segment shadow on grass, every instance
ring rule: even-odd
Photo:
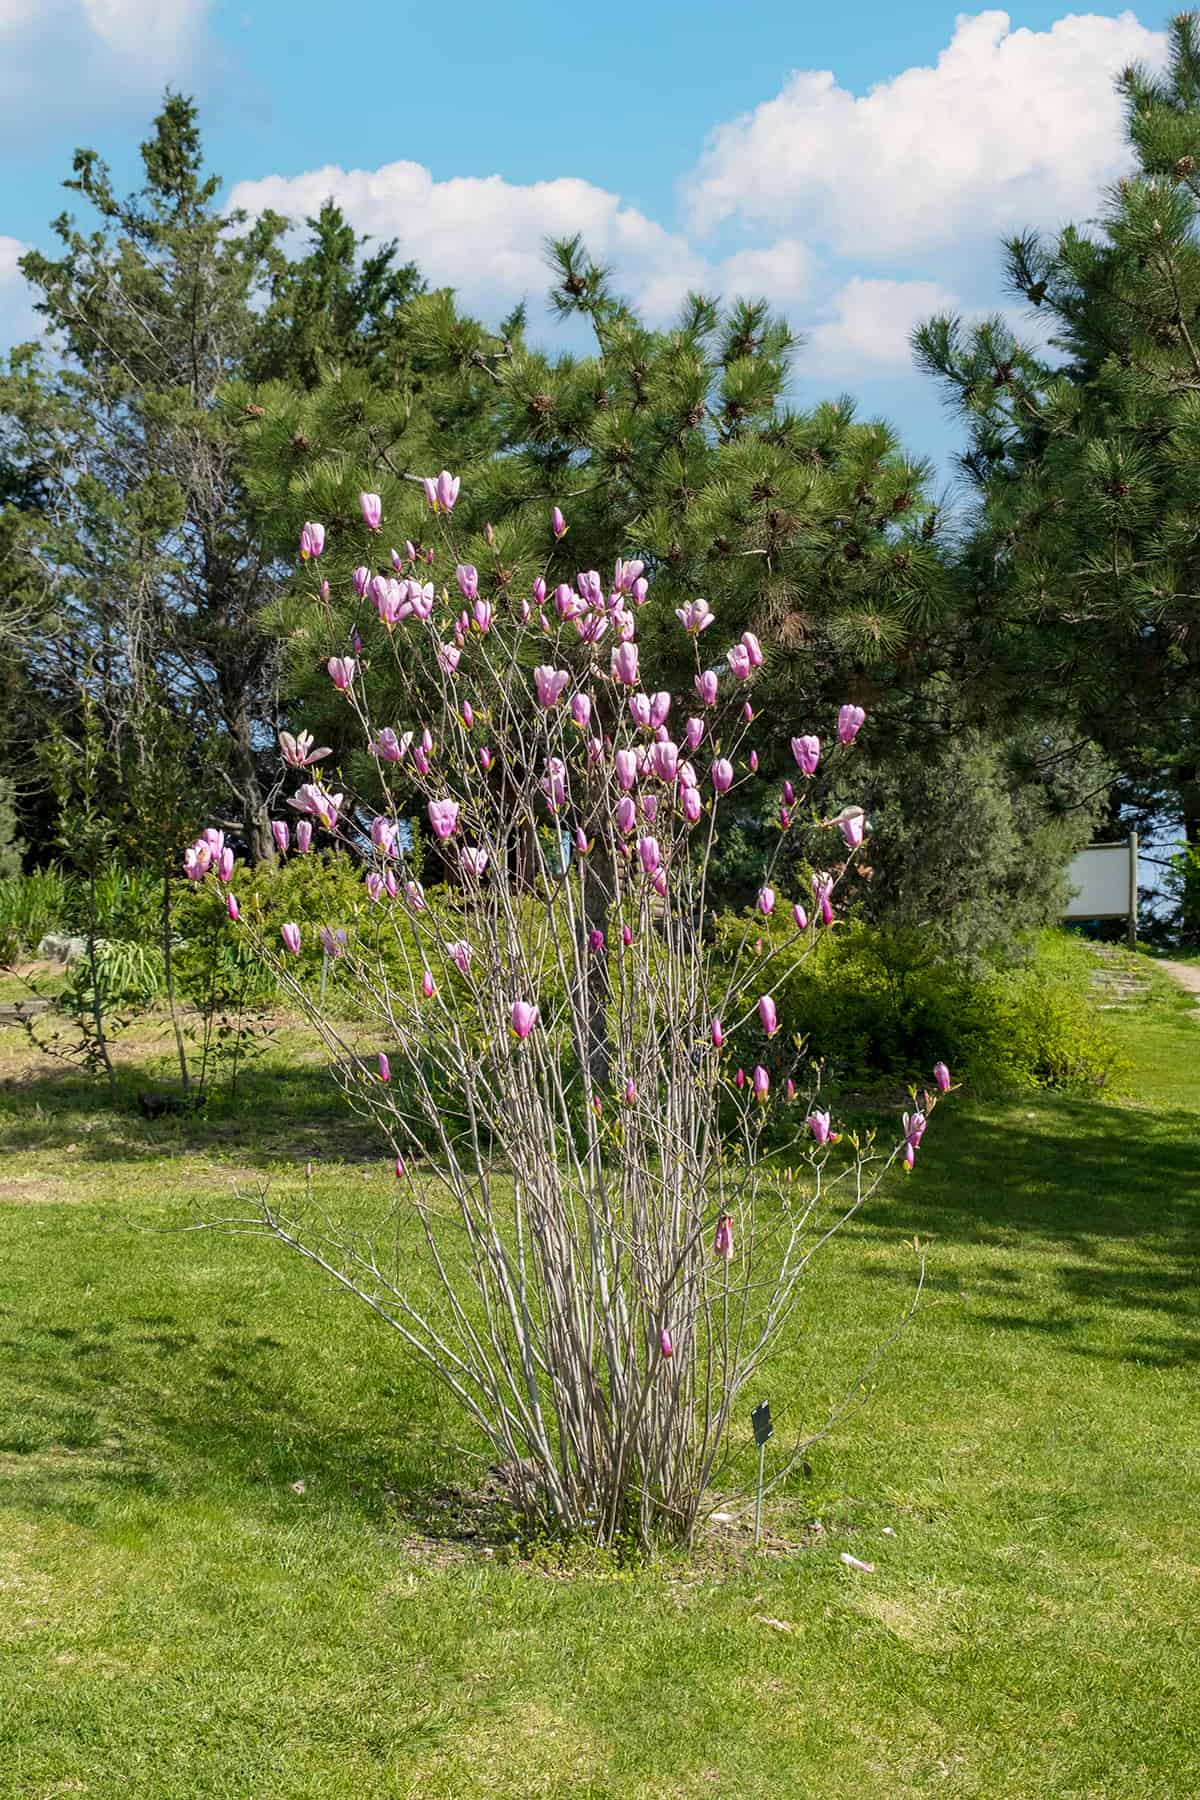
[[[239,1076],[236,1099],[221,1089],[211,1094],[203,1110],[146,1119],[139,1106],[139,1095],[175,1092],[158,1074],[126,1066],[119,1071],[117,1098],[111,1100],[104,1085],[72,1072],[40,1071],[0,1084],[0,1151],[51,1150],[72,1145],[82,1161],[100,1163],[148,1161],[168,1155],[210,1151],[233,1155],[254,1167],[284,1159],[303,1160],[316,1157],[377,1158],[382,1152],[380,1135],[353,1116],[325,1064],[272,1061],[249,1065]]]
[[[935,1271],[938,1245],[1013,1248],[1022,1254],[1023,1269],[983,1258],[968,1282],[972,1296],[1000,1304],[986,1315],[987,1327],[1058,1338],[1064,1351],[1171,1367],[1200,1359],[1200,1307],[1196,1275],[1200,1260],[1200,1141],[1195,1114],[1182,1110],[1139,1113],[1062,1101],[1040,1106],[1035,1121],[995,1120],[965,1112],[939,1114],[925,1140],[914,1176],[865,1208],[857,1228],[868,1236],[894,1238],[898,1227],[933,1242]],[[1084,1344],[1083,1335],[1100,1323],[1111,1333],[1113,1313],[1150,1316],[1124,1321],[1125,1344]],[[1024,1270],[1036,1267],[1037,1283],[1028,1287]],[[872,1269],[879,1279],[895,1279],[886,1270]]]

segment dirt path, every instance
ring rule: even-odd
[[[1170,975],[1181,985],[1196,997],[1197,1004],[1200,1004],[1200,964],[1190,964],[1164,960],[1155,965]]]

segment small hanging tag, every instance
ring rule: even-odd
[[[773,1424],[771,1419],[769,1402],[765,1400],[752,1410],[751,1416],[756,1446],[760,1448],[766,1444],[773,1434]]]

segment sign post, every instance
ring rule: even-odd
[[[755,1546],[759,1546],[761,1535],[761,1515],[764,1474],[765,1447],[773,1432],[769,1401],[763,1400],[752,1412],[751,1419],[758,1452],[758,1475],[755,1511]]]

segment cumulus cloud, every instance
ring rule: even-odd
[[[715,130],[684,189],[691,225],[701,233],[729,220],[751,227],[796,231],[844,256],[893,259],[965,238],[990,237],[1027,224],[1052,226],[1094,209],[1098,190],[1127,164],[1120,104],[1113,90],[1114,75],[1131,60],[1161,64],[1166,40],[1127,11],[1115,18],[1086,13],[1059,18],[1047,31],[1013,30],[1006,12],[959,15],[952,40],[933,67],[912,67],[858,97],[838,85],[830,71],[795,71],[777,96]]]
[[[207,43],[205,25],[212,0],[0,0],[0,135],[26,137],[30,130],[67,121],[75,123],[156,97],[166,82],[193,75]]]
[[[33,307],[33,293],[18,267],[19,259],[30,246],[10,236],[0,235],[0,347],[7,347],[41,335],[42,322]]]
[[[825,316],[809,332],[805,362],[806,370],[841,374],[866,368],[876,371],[907,368],[911,363],[909,336],[914,326],[934,314],[964,311],[955,295],[932,280],[875,279],[855,276],[833,295]]]
[[[669,318],[691,288],[724,294],[768,292],[778,303],[798,298],[807,288],[814,259],[804,245],[788,238],[764,250],[740,252],[717,262],[704,258],[684,238],[622,203],[618,196],[583,180],[565,177],[519,186],[496,176],[435,180],[428,169],[414,162],[395,162],[370,172],[329,166],[294,177],[271,176],[237,183],[228,203],[255,215],[269,208],[297,221],[315,215],[326,198],[334,198],[357,229],[377,240],[397,240],[401,256],[416,262],[431,285],[455,287],[466,306],[493,320],[522,298],[539,301],[550,283],[544,252],[545,239],[580,234],[592,256],[613,266],[617,286],[655,322]]]

